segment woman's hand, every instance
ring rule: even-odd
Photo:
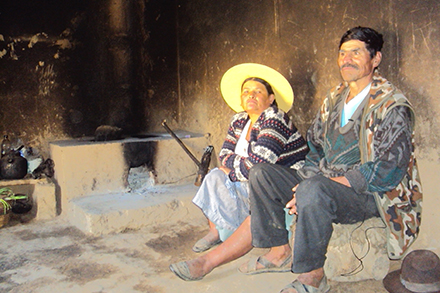
[[[221,167],[217,167],[227,175],[229,175],[229,174],[231,171],[232,170],[224,166],[219,166]]]
[[[289,209],[289,215],[296,214],[297,214],[296,205],[296,201],[295,194],[298,184],[292,188],[292,192],[293,192],[292,196],[292,200],[291,200],[287,203],[285,207],[288,209]]]

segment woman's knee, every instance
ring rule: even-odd
[[[205,177],[206,178],[214,177],[212,178],[220,177],[224,177],[224,175],[225,173],[221,170],[217,168],[214,168],[216,169],[213,169],[209,172],[208,173]]]
[[[208,172],[203,181],[203,183],[207,184],[208,183],[215,184],[214,182],[220,181],[218,182],[224,182],[225,180],[225,173],[221,170],[217,168],[216,168],[214,169],[213,169],[209,172]]]

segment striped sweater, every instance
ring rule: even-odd
[[[305,157],[308,151],[307,145],[304,139],[290,120],[287,114],[275,106],[271,106],[262,113],[252,127],[250,137],[248,152],[249,156],[245,157],[235,154],[235,148],[238,140],[249,118],[247,112],[240,112],[234,115],[230,124],[227,135],[219,155],[219,159],[222,165],[232,170],[229,175],[231,181],[246,181],[249,176],[249,171],[253,165],[260,163],[268,163],[284,165],[292,168],[299,169],[303,165]]]

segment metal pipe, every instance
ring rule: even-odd
[[[179,144],[190,157],[196,164],[200,169],[202,166],[201,162],[193,155],[183,143],[177,136],[168,126],[166,123],[166,120],[163,120],[162,125],[167,131]]]

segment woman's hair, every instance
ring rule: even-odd
[[[256,77],[250,77],[246,79],[245,79],[243,83],[242,84],[241,88],[243,89],[244,84],[248,81],[253,80],[251,81],[256,81],[264,85],[268,93],[268,95],[274,94],[274,92],[271,86],[268,82],[263,79]]]
[[[342,37],[340,41],[339,48],[341,48],[342,44],[348,41],[353,40],[358,40],[364,42],[366,45],[366,49],[369,51],[371,59],[375,56],[377,52],[381,51],[384,42],[382,34],[379,33],[373,29],[365,27],[358,26],[347,31]]]
[[[241,86],[243,89],[244,84],[248,81],[253,80],[251,81],[256,81],[264,85],[268,93],[268,95],[272,95],[271,94],[275,96],[275,94],[273,90],[271,85],[265,80],[257,77],[250,77],[246,79],[245,79]],[[272,103],[272,105],[278,106],[275,99],[274,100]]]

